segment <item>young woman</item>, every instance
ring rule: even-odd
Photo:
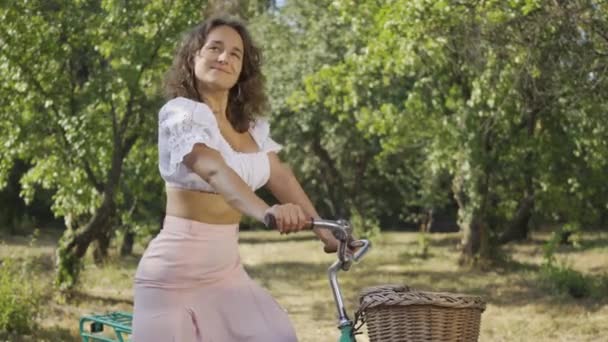
[[[166,183],[167,203],[163,229],[147,248],[140,262],[135,276],[133,338],[134,342],[245,341],[252,342],[297,341],[296,335],[287,315],[269,294],[252,280],[243,269],[238,252],[238,224],[243,214],[262,221],[266,214],[273,214],[280,233],[290,233],[305,229],[310,219],[319,217],[311,202],[290,170],[276,155],[282,147],[270,138],[269,122],[262,116],[266,103],[260,66],[261,56],[244,25],[237,20],[216,17],[205,21],[189,33],[179,49],[167,78],[166,89],[170,99],[161,109],[159,115],[159,170]],[[282,204],[269,206],[253,192],[265,185]],[[316,232],[323,243],[326,253],[336,251],[337,241],[328,232]]]

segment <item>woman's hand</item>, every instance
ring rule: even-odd
[[[337,239],[333,238],[333,239],[326,241],[324,241],[324,246],[323,248],[325,253],[336,253],[339,245],[339,241]]]
[[[307,229],[311,223],[311,219],[307,216],[299,205],[288,203],[287,204],[275,205],[267,209],[264,215],[271,214],[274,218],[277,228],[281,234],[287,234]]]
[[[324,248],[323,248],[326,253],[336,253],[339,245],[339,241],[336,238],[332,236],[333,238],[330,240],[324,241]],[[351,239],[348,244],[347,249],[347,253],[351,255],[352,256],[359,248],[363,246],[363,243],[359,242],[355,239]]]

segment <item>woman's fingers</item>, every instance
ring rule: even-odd
[[[299,222],[298,226],[299,230],[303,230],[308,228],[310,220],[304,212],[302,208],[298,206],[298,213],[297,211],[298,218],[298,222]]]
[[[292,221],[289,205],[288,204],[280,206],[280,214],[282,218],[282,227],[281,232],[285,234],[287,234],[291,233],[293,224]]]
[[[306,229],[309,223],[308,219],[303,210],[299,205],[292,204],[276,205],[270,208],[269,212],[274,215],[276,222],[277,228],[281,234],[287,234],[305,229]]]
[[[299,207],[295,205],[291,204],[293,205],[289,205],[288,210],[289,223],[288,228],[289,226],[289,232],[296,232],[298,229],[298,218],[297,211]]]
[[[275,208],[274,213],[277,218],[277,228],[281,234],[288,234],[289,232],[289,218],[286,211],[285,205],[276,205]]]

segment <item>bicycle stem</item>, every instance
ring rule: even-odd
[[[339,287],[337,273],[342,267],[343,262],[339,260],[331,265],[328,270],[328,273],[330,285],[338,313],[339,323],[339,327],[352,323],[351,322],[346,312],[343,298]]]
[[[328,274],[330,285],[338,313],[339,323],[339,327],[344,335],[347,330],[349,336],[352,331],[352,323],[348,317],[339,285],[337,273],[341,270],[348,271],[353,261],[357,262],[365,255],[371,246],[371,243],[367,240],[362,240],[352,241],[352,229],[348,221],[342,220],[335,221],[320,219],[313,219],[310,223],[311,228],[328,229],[339,242],[338,251],[338,260],[331,265],[328,270]],[[273,215],[267,214],[264,218],[264,223],[272,229],[276,229],[276,222]],[[351,242],[361,243],[358,249],[352,256],[347,253],[348,247]]]

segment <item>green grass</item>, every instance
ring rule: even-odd
[[[455,292],[482,296],[489,303],[482,316],[481,341],[595,341],[604,339],[608,332],[608,295],[591,298],[575,299],[566,295],[557,295],[547,290],[539,281],[544,243],[548,236],[538,234],[526,243],[506,246],[508,260],[486,272],[462,269],[457,266],[458,253],[455,247],[459,237],[454,234],[430,234],[428,254],[424,259],[418,253],[418,233],[384,233],[367,258],[340,277],[348,307],[351,312],[355,309],[359,290],[369,286],[384,284],[406,284],[423,290]],[[251,276],[267,288],[288,311],[302,342],[336,341],[338,333],[335,320],[335,310],[326,278],[326,270],[334,256],[322,253],[319,243],[307,234],[284,237],[272,232],[242,232],[241,237],[241,257]],[[113,256],[104,266],[97,266],[87,259],[80,286],[71,298],[58,297],[51,289],[55,236],[42,234],[34,245],[30,246],[27,237],[0,237],[5,243],[0,249],[0,257],[32,258],[38,265],[39,281],[46,284],[45,305],[38,318],[39,328],[32,336],[8,337],[9,341],[77,341],[78,318],[83,314],[111,310],[132,310],[132,277],[143,248],[137,245],[134,256],[122,259]],[[586,234],[579,248],[561,247],[557,250],[557,259],[589,277],[603,278],[608,270],[608,233]],[[363,335],[358,341],[368,341]]]

